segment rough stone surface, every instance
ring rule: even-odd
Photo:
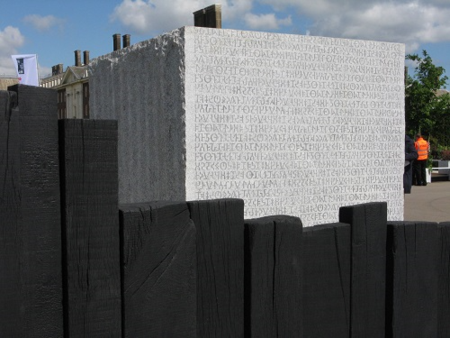
[[[185,139],[184,80],[184,52],[181,30],[122,49],[94,60],[90,76],[90,97],[91,119],[119,119],[119,203],[136,203],[154,200],[179,200],[185,198],[185,174],[186,168]]]
[[[145,41],[94,60],[90,65],[91,111],[92,118],[119,119],[119,196],[121,204],[160,199],[181,199],[194,200],[224,198],[244,198],[246,218],[283,214],[299,216],[305,226],[337,221],[338,207],[376,201],[388,202],[388,220],[403,220],[403,191],[402,187],[404,134],[404,44],[192,27],[185,27],[151,40]]]

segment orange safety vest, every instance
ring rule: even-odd
[[[427,141],[425,141],[421,136],[415,143],[415,148],[417,149],[418,155],[417,161],[418,160],[426,160],[428,157],[428,150],[429,146]]]

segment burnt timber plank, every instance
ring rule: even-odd
[[[386,337],[437,337],[438,315],[438,269],[439,241],[437,224],[426,222],[388,222],[388,278],[387,309],[388,313]]]
[[[348,338],[350,331],[350,294],[351,246],[350,225],[343,223],[333,223],[303,228],[304,269],[303,306],[303,315],[304,337],[324,338],[331,337],[337,338],[341,337]]]
[[[122,241],[122,265],[123,287],[122,294],[124,329],[124,337],[174,337],[196,338],[196,330],[197,293],[196,286],[196,240],[195,227],[190,217],[186,202],[153,202],[148,203],[120,205],[120,214]]]
[[[354,206],[341,207],[339,213],[339,222],[351,224],[351,284],[350,323],[351,337],[356,338],[363,337],[367,338],[384,336],[385,332],[385,305],[386,283],[386,251],[387,225],[387,203],[383,202],[377,203],[373,202]]]
[[[303,328],[302,313],[303,308],[302,299],[303,290],[302,285],[303,268],[302,245],[302,224],[299,218],[290,216],[271,216],[245,221],[246,233],[246,290],[245,303],[246,337],[302,337]]]
[[[62,196],[62,223],[63,233],[64,275],[65,335],[72,337],[121,337],[121,309],[120,246],[118,198],[117,121],[79,120],[59,120],[60,134],[60,149]]]
[[[1,273],[0,278],[0,337],[61,337],[63,333],[61,246],[59,173],[58,152],[58,133],[56,95],[54,90],[22,85],[16,85],[0,93],[0,260]]]
[[[191,218],[195,224],[197,236],[197,337],[243,337],[244,333],[244,201],[239,199],[218,199],[220,200],[196,201],[188,202]]]

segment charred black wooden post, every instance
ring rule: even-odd
[[[246,233],[246,288],[245,303],[246,337],[302,337],[303,328],[302,313],[303,308],[302,297],[302,270],[303,266],[302,247],[302,224],[299,218],[288,216],[272,216],[245,221]]]
[[[386,286],[386,251],[387,221],[387,203],[382,203],[370,203],[353,206],[341,207],[339,213],[339,222],[351,224],[351,283],[350,326],[351,333],[350,337],[355,338],[363,337],[368,338],[385,336],[385,308]]]
[[[350,331],[350,287],[351,265],[351,240],[350,225],[343,223],[334,223],[303,228],[303,252],[304,268],[303,291],[303,328],[305,337],[325,338],[330,337],[341,338],[348,338]]]
[[[450,281],[450,222],[448,222],[439,224],[438,228],[440,237],[439,262],[438,270],[439,272],[438,299],[438,337],[441,338],[450,337],[450,287],[449,289]]]
[[[63,245],[65,334],[71,337],[121,337],[121,309],[120,246],[118,200],[117,121],[101,120],[66,120],[59,120],[60,134],[60,158],[61,164]]]
[[[31,86],[17,85],[0,92],[0,271],[0,337],[61,337],[63,333],[62,285],[61,278],[61,232],[58,149],[58,132],[56,98],[56,91]]]
[[[193,338],[197,337],[196,326],[197,299],[196,280],[196,242],[195,227],[190,217],[186,202],[151,202],[153,203],[121,205],[120,210],[120,217],[122,241],[122,269],[123,287],[122,294],[124,333],[123,337],[180,337]]]
[[[388,277],[387,308],[387,324],[386,337],[437,337],[438,317],[438,258],[440,250],[437,223],[413,222],[389,222],[388,227]]]
[[[239,199],[223,199],[215,200],[187,202],[197,233],[197,337],[234,337],[238,338],[244,336],[244,201]]]

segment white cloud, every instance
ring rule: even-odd
[[[122,25],[130,30],[134,33],[150,35],[150,36],[185,26],[192,26],[194,22],[193,12],[211,5],[211,0],[176,0],[172,1],[162,0],[124,0],[115,8],[111,18],[112,21],[119,21]],[[229,0],[222,2],[222,22],[231,21],[242,17],[252,9],[252,0]]]
[[[0,32],[0,75],[14,76],[15,74],[14,66],[10,55],[18,54],[18,49],[24,44],[25,40],[19,29],[11,26],[8,26],[1,31]]]
[[[193,25],[193,12],[203,8],[211,3],[207,0],[192,0],[188,1],[178,0],[173,1],[161,0],[123,0],[121,4],[116,7],[111,17],[112,21],[119,21],[121,24],[135,33],[152,35],[173,30],[180,27],[188,25]]]
[[[23,21],[28,24],[30,24],[36,29],[41,32],[50,30],[51,28],[56,26],[60,29],[62,29],[65,21],[62,19],[52,16],[53,15],[43,16],[42,16],[34,14],[33,15],[29,15],[24,18]]]
[[[137,32],[141,34],[150,33],[148,32],[152,31],[151,25],[152,9],[151,5],[141,0],[134,1],[130,0],[125,0],[118,6],[114,10],[112,17],[111,17],[113,21],[119,21],[125,26],[129,28],[134,32]]]
[[[311,17],[314,22],[313,26],[309,28],[311,35],[318,35],[347,38],[381,40],[405,43],[408,51],[413,51],[422,43],[450,41],[450,2],[446,0],[399,0],[395,1],[387,0],[368,0],[364,1],[356,0],[259,0],[264,4],[272,6],[276,10],[295,9],[299,14]]]
[[[248,27],[252,29],[263,30],[276,30],[280,28],[280,26],[288,26],[292,24],[292,21],[290,16],[284,19],[277,19],[274,13],[265,14],[257,15],[251,13],[247,13],[244,18],[246,23]]]
[[[230,0],[222,2],[222,17],[223,21],[230,21],[239,20],[244,17],[248,13],[251,11],[253,4],[253,0]]]
[[[40,66],[42,65],[38,64],[39,72],[39,76],[41,79],[52,75],[52,68],[48,67]]]
[[[363,1],[353,0],[313,0],[315,1],[307,0],[260,0],[261,3],[267,4],[273,7],[277,11],[283,10],[288,7],[297,8],[300,13],[308,16],[317,17],[324,17],[348,7],[355,8],[355,6],[360,5],[361,2],[364,3]]]

